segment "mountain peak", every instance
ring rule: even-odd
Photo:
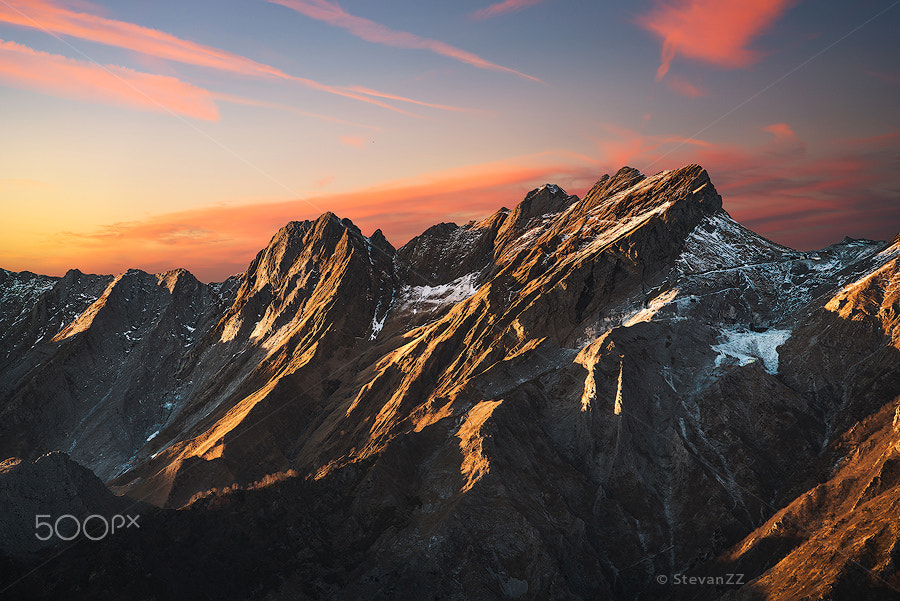
[[[570,205],[574,197],[570,196],[561,188],[554,184],[546,184],[529,192],[525,197],[509,214],[499,229],[497,236],[497,246],[502,247],[507,243],[521,235],[525,231],[532,220],[540,216],[560,212]]]
[[[570,197],[562,188],[555,184],[547,183],[539,187],[530,191],[525,197],[516,207],[513,212],[517,212],[522,215],[529,218],[550,212],[560,210],[566,206]]]
[[[706,214],[710,215],[722,209],[722,200],[712,184],[708,174],[701,166],[693,164],[671,171],[663,171],[649,178],[630,168],[623,168],[600,189],[598,194],[585,199],[590,208],[603,207],[603,212],[617,218],[662,208],[672,205],[686,203]]]
[[[358,227],[349,218],[341,218],[328,210],[313,221],[290,221],[273,236],[266,248],[260,251],[248,267],[244,287],[251,289],[260,289],[268,283],[274,288],[280,288],[288,277],[295,263],[303,256],[307,258],[316,255],[331,255],[346,232],[360,244],[364,244],[364,237]]]
[[[623,166],[611,177],[607,174],[601,177],[584,197],[583,202],[586,206],[594,206],[598,201],[631,187],[642,180],[646,177],[638,170],[628,166]]]
[[[377,248],[393,247],[384,235],[381,229],[376,229],[373,233],[369,238],[370,242]]]
[[[172,292],[175,286],[184,282],[192,282],[196,279],[191,272],[183,268],[178,268],[155,274],[158,281]]]

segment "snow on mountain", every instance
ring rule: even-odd
[[[414,314],[418,311],[423,309],[427,310],[438,306],[455,304],[475,294],[478,288],[476,284],[478,273],[469,273],[447,283],[433,286],[405,286],[401,288],[397,296],[397,305],[400,310],[411,310]]]
[[[770,329],[763,332],[757,332],[749,330],[737,329],[739,330],[722,330],[720,342],[710,347],[718,353],[715,362],[716,367],[721,366],[730,359],[736,359],[739,365],[743,366],[756,361],[762,361],[766,371],[773,375],[777,374],[779,358],[777,348],[785,342],[791,335],[791,330]]]

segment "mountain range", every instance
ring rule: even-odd
[[[220,283],[203,284],[183,268],[156,275],[133,269],[113,277],[70,270],[63,278],[0,270],[0,461],[0,597],[23,599],[716,599],[900,599],[900,236],[885,242],[849,238],[813,253],[775,244],[731,219],[705,169],[691,165],[647,177],[628,166],[599,180],[581,199],[550,183],[481,221],[436,224],[396,250],[379,230],[367,237],[352,222],[332,214],[283,226],[243,272]],[[142,525],[100,540],[37,541],[33,515],[105,515],[140,512]]]

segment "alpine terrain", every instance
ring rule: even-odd
[[[437,224],[396,250],[379,230],[367,238],[352,222],[332,214],[282,227],[242,274],[207,285],[182,269],[153,275],[134,269],[118,275],[0,273],[0,597],[12,599],[294,599],[611,600],[900,599],[900,235],[889,243],[847,238],[817,252],[799,252],[772,242],[733,221],[704,168],[693,165],[647,177],[628,167],[602,177],[582,199],[550,183],[532,191],[517,205],[475,222]],[[140,514],[140,524],[108,535],[36,538],[36,516],[110,516]]]

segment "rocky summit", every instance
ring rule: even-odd
[[[240,275],[207,286],[182,269],[156,275],[134,270],[112,277],[69,272],[63,277],[0,272],[0,593],[9,599],[456,599],[756,600],[900,598],[900,236],[889,242],[847,239],[816,252],[800,252],[767,240],[731,219],[705,169],[692,165],[648,177],[629,167],[600,179],[582,199],[550,183],[531,192],[517,205],[475,222],[437,224],[396,250],[378,230],[368,238],[350,221],[331,214],[285,225]],[[130,513],[141,513],[141,525],[103,538],[35,543],[33,515]]]

